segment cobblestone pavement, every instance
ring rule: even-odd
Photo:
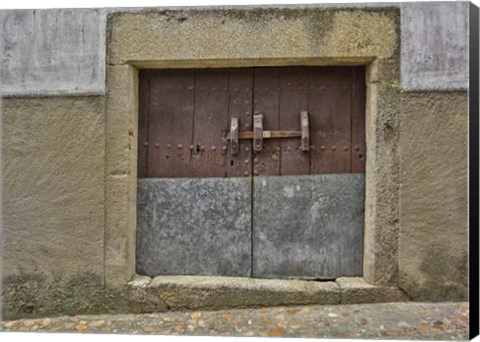
[[[196,335],[312,337],[357,338],[461,340],[468,340],[469,303],[384,303],[382,304],[345,305],[333,305],[226,310],[218,311],[172,312],[149,314],[100,315],[29,319],[0,322],[0,330],[7,331],[71,332],[92,333],[106,333]]]

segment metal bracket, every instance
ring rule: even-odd
[[[254,127],[253,134],[253,145],[254,151],[260,152],[263,148],[263,123],[264,115],[262,114],[257,114],[259,115],[254,115],[253,120],[253,129]]]
[[[300,150],[303,151],[308,151],[310,150],[310,146],[309,125],[309,121],[308,112],[303,110],[300,114],[301,128],[301,141]]]
[[[227,140],[230,140],[231,148],[231,154],[236,156],[239,152],[239,140],[253,139],[253,149],[257,152],[262,151],[263,147],[263,139],[278,138],[289,138],[300,137],[301,141],[300,150],[305,152],[310,150],[310,139],[309,118],[307,110],[300,113],[300,119],[301,131],[275,131],[263,130],[263,126],[264,114],[254,115],[253,120],[253,131],[243,131],[239,132],[239,122],[238,118],[231,118],[230,132],[227,135]]]
[[[236,156],[239,152],[238,135],[238,126],[239,128],[238,118],[231,118],[231,122],[230,129],[229,137],[231,145],[231,154]]]

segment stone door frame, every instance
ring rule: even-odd
[[[106,168],[105,179],[105,284],[112,288],[125,286],[135,273],[136,188],[137,178],[138,70],[144,68],[188,68],[282,66],[323,66],[366,65],[366,182],[363,277],[370,284],[381,286],[398,286],[398,220],[399,202],[398,195],[399,181],[398,126],[400,94],[399,51],[399,8],[355,9],[328,7],[297,7],[273,7],[155,10],[109,13],[107,22]]]

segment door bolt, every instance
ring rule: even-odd
[[[211,149],[211,150],[215,151],[213,150],[216,150],[216,146],[212,146]]]
[[[311,150],[315,150],[315,146],[313,145],[311,145],[310,148]]]
[[[336,146],[334,145],[330,148],[334,151],[336,150]]]
[[[249,176],[249,172],[247,171],[245,171],[244,174],[244,176]]]
[[[343,149],[345,150],[343,151],[348,151],[349,148],[346,146],[345,145]]]
[[[249,160],[247,159],[245,159],[244,162],[245,164],[249,164]]]
[[[159,147],[159,143],[155,143],[154,147],[155,145],[155,148],[157,148]]]
[[[177,147],[178,149],[182,149],[183,147],[182,143],[181,145],[180,143]]]
[[[322,151],[325,150],[325,146],[323,145],[322,144],[320,148]]]
[[[354,147],[355,151],[359,151],[360,148],[357,146]]]
[[[143,146],[148,147],[148,142],[144,142],[143,145]]]
[[[249,152],[250,150],[250,148],[249,147],[245,147],[245,152]]]
[[[257,170],[255,170],[254,173],[254,175],[258,176],[259,175],[259,171]]]
[[[171,144],[167,144],[167,148],[170,148],[171,146]]]
[[[225,151],[227,150],[227,146],[222,146],[222,150]]]
[[[189,148],[191,150],[193,150],[194,146],[192,145],[190,145]]]

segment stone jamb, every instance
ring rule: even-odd
[[[398,260],[398,154],[399,80],[399,30],[398,9],[385,9],[374,11],[350,10],[352,26],[361,31],[372,20],[371,13],[383,13],[395,23],[394,40],[383,38],[382,33],[372,37],[375,48],[371,53],[361,44],[331,46],[325,43],[325,49],[316,55],[295,55],[295,51],[286,51],[284,56],[269,56],[268,51],[258,51],[258,59],[238,55],[225,58],[214,53],[197,59],[181,58],[172,51],[170,59],[165,51],[157,58],[152,58],[149,51],[147,58],[141,54],[123,60],[117,56],[122,55],[122,45],[115,41],[121,24],[113,20],[116,16],[129,15],[129,13],[114,13],[109,15],[107,26],[107,59],[109,63],[107,68],[106,149],[105,284],[112,288],[125,286],[135,274],[136,178],[138,103],[138,68],[188,68],[239,66],[328,65],[365,65],[367,89],[366,108],[366,142],[367,148],[364,259],[364,278],[368,283],[379,286],[397,286]],[[332,25],[331,31],[319,33],[332,36],[348,34]],[[282,40],[282,31],[272,32],[272,39]],[[267,20],[274,20],[286,14],[279,8],[277,15]],[[363,32],[350,32],[355,37],[361,37]],[[146,12],[134,14],[147,16],[153,13]],[[383,50],[393,52],[389,54],[376,53]],[[338,13],[345,10],[330,9]],[[303,11],[302,15],[307,16],[309,11]],[[110,59],[113,51],[117,57]],[[301,15],[294,20],[302,20]],[[321,45],[317,50],[323,50]]]

